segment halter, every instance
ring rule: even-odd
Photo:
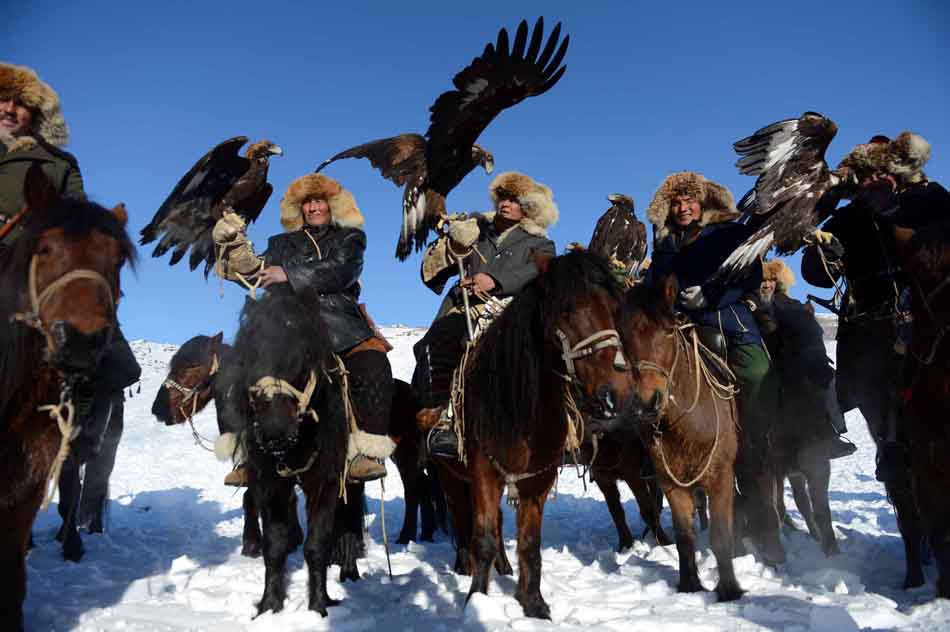
[[[169,377],[164,380],[163,386],[174,389],[182,395],[182,399],[179,405],[178,410],[189,424],[196,444],[209,451],[213,452],[214,448],[210,448],[205,444],[213,442],[199,434],[192,419],[197,414],[198,394],[211,386],[213,379],[219,368],[219,362],[217,354],[213,354],[211,368],[207,378],[193,387],[185,387]],[[185,410],[185,406],[190,399],[192,403],[190,413]]]
[[[562,358],[565,362],[567,369],[566,379],[570,382],[579,382],[573,360],[589,356],[601,349],[612,347],[617,348],[612,365],[619,370],[627,370],[627,363],[623,353],[619,333],[614,329],[601,330],[591,335],[572,346],[567,335],[558,327],[555,332],[560,341],[562,349]]]
[[[311,369],[305,388],[301,391],[285,380],[271,376],[265,376],[261,378],[247,390],[252,398],[259,397],[269,401],[280,395],[291,397],[297,401],[296,424],[290,434],[283,438],[267,441],[263,439],[259,422],[255,415],[252,423],[256,443],[261,450],[274,456],[278,462],[278,474],[282,471],[290,471],[285,462],[288,451],[296,445],[299,438],[300,423],[308,413],[315,423],[319,423],[319,416],[309,405],[317,384],[316,373]],[[313,459],[304,470],[309,469]]]
[[[111,311],[115,313],[115,303],[111,286],[107,280],[98,272],[90,269],[80,268],[69,271],[52,282],[38,294],[37,289],[37,256],[33,255],[31,259],[28,276],[28,287],[30,302],[30,311],[15,313],[12,318],[15,321],[19,321],[43,334],[47,342],[47,347],[50,352],[55,351],[55,346],[47,328],[41,317],[41,310],[57,292],[73,281],[79,279],[85,279],[93,281],[100,285],[106,290]]]

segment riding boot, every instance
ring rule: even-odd
[[[833,433],[830,438],[830,447],[829,458],[834,459],[849,456],[857,450],[857,446],[853,443],[842,438],[843,434],[847,432],[847,427],[837,399],[834,378],[823,390],[823,402],[830,427]]]
[[[98,455],[86,463],[81,500],[77,522],[78,526],[87,528],[90,533],[100,533],[104,531],[106,511],[109,498],[109,479],[114,468],[117,451],[122,435],[124,426],[124,394],[120,391],[111,396],[112,408],[109,422],[101,443],[101,449]]]
[[[100,453],[104,436],[108,429],[113,407],[113,397],[103,392],[91,380],[81,379],[74,384],[72,394],[75,407],[75,423],[79,431],[70,444],[71,453],[82,463],[93,459]]]
[[[386,467],[380,459],[370,458],[364,455],[358,455],[348,464],[347,475],[348,481],[352,483],[365,483],[385,477],[387,473]]]
[[[225,476],[224,483],[227,486],[242,487],[247,487],[249,482],[248,475],[248,469],[246,463],[235,464],[234,469]]]

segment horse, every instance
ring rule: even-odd
[[[620,298],[606,261],[599,255],[578,251],[552,258],[537,258],[539,275],[519,293],[485,331],[457,372],[464,401],[452,404],[459,426],[463,430],[464,461],[453,463],[440,459],[452,472],[453,481],[443,480],[443,485],[463,481],[469,485],[471,521],[456,533],[460,542],[469,542],[473,578],[466,602],[475,593],[487,593],[492,565],[502,566],[502,546],[499,502],[506,485],[510,502],[517,502],[517,551],[519,562],[518,586],[515,595],[527,617],[550,618],[550,609],[540,592],[541,563],[540,540],[544,504],[556,478],[569,434],[577,435],[575,423],[585,412],[596,418],[615,416],[633,388],[614,321]],[[449,505],[458,526],[457,507]]]
[[[85,416],[76,417],[73,398],[76,390],[87,387],[116,327],[116,301],[120,295],[120,270],[124,264],[134,265],[136,251],[126,232],[127,213],[121,205],[111,211],[91,202],[57,199],[55,190],[38,168],[27,173],[24,195],[29,209],[23,220],[24,231],[0,261],[4,279],[0,291],[0,392],[0,524],[5,525],[0,542],[0,563],[7,577],[0,601],[0,627],[6,630],[23,630],[22,604],[26,594],[26,554],[32,524],[47,495],[49,484],[69,453],[89,459],[94,453],[99,433],[85,427]]]
[[[910,448],[910,480],[917,508],[938,569],[936,597],[950,598],[950,502],[946,483],[950,478],[950,472],[945,457],[950,435],[950,347],[947,336],[950,325],[950,222],[944,221],[918,230],[909,240],[905,234],[903,244],[904,268],[910,279],[910,305],[914,324],[907,352],[905,371],[907,387],[904,393],[905,430]]]
[[[719,580],[716,591],[719,602],[739,599],[743,593],[736,578],[733,565],[734,471],[738,443],[735,401],[730,389],[721,385],[711,376],[701,355],[698,334],[693,326],[680,324],[675,311],[679,283],[671,274],[650,285],[639,285],[627,291],[624,300],[621,332],[637,389],[624,413],[627,423],[634,426],[656,465],[657,481],[671,506],[680,573],[678,589],[681,593],[703,591],[695,560],[695,535],[693,525],[694,493],[697,488],[704,489],[709,499],[711,545],[718,564]]]
[[[626,522],[625,512],[621,501],[617,482],[622,479],[634,494],[647,529],[653,532],[658,544],[665,546],[673,543],[660,524],[660,515],[662,507],[662,495],[654,480],[641,478],[643,460],[649,458],[641,441],[636,437],[598,433],[596,449],[592,441],[584,440],[581,452],[581,460],[589,465],[590,476],[602,492],[609,512],[618,533],[618,553],[631,548],[635,540]]]

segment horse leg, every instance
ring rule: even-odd
[[[885,486],[894,506],[898,524],[904,542],[906,562],[906,574],[903,586],[906,589],[922,586],[925,580],[922,567],[923,541],[924,533],[919,513],[915,504],[911,490],[907,481],[889,482]]]
[[[288,508],[290,520],[289,524],[290,528],[290,550],[294,551],[304,543],[304,534],[300,522],[298,510],[298,496],[294,487],[289,496],[289,506]]]
[[[823,552],[829,557],[838,553],[839,549],[832,523],[828,494],[830,475],[830,465],[827,444],[823,443],[810,449],[801,457],[803,473],[808,491],[804,501],[811,507],[810,515],[806,517],[809,525],[809,530],[821,544]],[[803,506],[799,505],[800,511]]]
[[[365,498],[364,493],[364,485],[360,483],[348,483],[346,489],[346,503],[341,498],[337,504],[334,521],[332,550],[330,563],[338,563],[340,567],[339,581],[342,583],[348,580],[357,581],[361,579],[356,561],[363,553],[364,543],[363,539],[364,507]]]
[[[499,505],[498,514],[496,536],[496,540],[498,544],[498,549],[494,564],[495,571],[498,575],[509,576],[513,574],[513,569],[508,558],[506,553],[503,535],[503,511]]]
[[[82,489],[82,484],[80,480],[80,463],[76,457],[71,456],[66,459],[62,467],[58,484],[60,499],[58,510],[63,522],[55,538],[63,544],[63,558],[69,561],[79,562],[84,554],[84,546],[77,527],[77,513],[79,508]]]
[[[499,550],[497,540],[499,507],[503,485],[496,472],[481,452],[469,455],[469,469],[471,473],[474,517],[470,550],[472,574],[472,582],[466,601],[476,592],[487,594],[491,568]]]
[[[634,538],[625,520],[625,513],[621,501],[616,479],[599,470],[591,470],[594,481],[603,493],[607,507],[618,534],[618,543],[617,552],[622,552],[633,546]],[[652,525],[646,517],[646,510],[643,504],[640,504],[641,516],[644,516],[645,521],[652,529]],[[626,482],[632,489],[633,485],[628,481]],[[635,492],[639,504],[640,496]]]
[[[418,490],[419,496],[420,534],[419,541],[433,542],[435,532],[438,527],[433,490],[433,484],[430,475],[420,466],[419,485]]]
[[[109,479],[114,468],[117,451],[124,427],[124,405],[121,392],[114,396],[109,423],[103,438],[100,453],[86,463],[78,519],[78,524],[87,528],[89,533],[102,533],[104,529],[104,516],[109,499]]]
[[[265,585],[262,598],[258,605],[258,614],[268,611],[279,612],[283,607],[286,596],[285,574],[287,557],[289,552],[289,539],[290,535],[287,496],[292,492],[293,484],[285,481],[269,481],[265,483],[252,483],[255,487],[255,501],[260,510],[263,526],[263,554],[265,565]]]
[[[540,586],[542,561],[541,556],[541,530],[545,500],[553,482],[553,478],[550,483],[544,486],[542,494],[520,497],[517,514],[519,572],[518,587],[514,597],[522,605],[525,616],[543,619],[550,619],[550,608],[541,595]]]
[[[677,549],[679,556],[679,575],[678,592],[696,592],[704,590],[699,578],[695,557],[695,536],[693,524],[693,516],[695,508],[691,490],[676,486],[666,493],[673,516],[673,524]]]
[[[709,512],[709,505],[707,493],[702,488],[694,488],[693,491],[694,502],[696,507],[696,512],[699,518],[700,528],[701,531],[707,531],[710,525]]]
[[[0,542],[0,567],[4,568],[7,579],[6,588],[0,592],[0,629],[23,632],[23,605],[26,595],[27,586],[26,555],[27,545],[30,539],[30,529],[38,507],[41,502],[38,491],[29,501],[16,506],[0,510],[0,524],[4,524],[4,535]]]
[[[447,501],[444,491],[441,485],[441,476],[437,467],[431,464],[427,467],[429,488],[433,504],[435,521],[436,524],[444,533],[449,534],[449,519]]]
[[[243,496],[244,522],[241,555],[252,558],[258,558],[261,554],[261,541],[262,537],[259,525],[259,514],[257,506],[255,502],[254,495],[250,490],[246,490]]]
[[[452,517],[455,534],[455,541],[456,557],[453,569],[459,575],[472,575],[470,552],[473,519],[472,508],[472,496],[470,484],[439,465],[441,486]]]
[[[803,472],[795,472],[788,475],[788,479],[792,492],[795,503],[802,517],[811,536],[820,541],[820,531],[815,521],[812,503],[808,489],[807,478]],[[780,513],[782,523],[789,528],[797,531],[798,528],[786,511],[784,514]],[[784,508],[784,484],[781,497],[783,501]],[[806,469],[803,465],[802,469]]]
[[[743,487],[747,489],[744,500],[744,509],[746,516],[749,533],[763,557],[766,564],[775,565],[785,562],[786,558],[785,552],[779,537],[779,523],[775,500],[776,493],[775,486],[775,474],[770,467],[762,467],[761,470],[752,475]]]
[[[396,465],[403,483],[405,512],[402,527],[396,542],[398,544],[406,544],[416,540],[417,524],[417,514],[420,507],[420,498],[425,496],[424,489],[425,485],[424,476],[418,463],[417,455],[415,450],[408,450],[404,440],[393,453],[392,458]],[[425,509],[423,509],[423,530],[425,530]]]
[[[309,609],[319,612],[323,617],[327,616],[327,607],[338,605],[341,601],[331,599],[327,592],[327,569],[329,560],[333,527],[338,501],[338,485],[326,485],[319,489],[306,493],[307,535],[303,553],[308,566],[308,585]],[[292,494],[295,501],[297,494]]]
[[[721,602],[739,599],[744,592],[741,588],[735,575],[733,563],[733,520],[735,512],[734,503],[734,479],[732,471],[723,473],[718,480],[713,482],[707,495],[710,512],[710,544],[716,559],[719,572],[719,581],[716,587],[717,599]]]

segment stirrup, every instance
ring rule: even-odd
[[[428,434],[426,438],[426,446],[428,451],[431,456],[438,456],[448,458],[455,460],[459,460],[459,447],[456,434],[450,427],[440,424],[433,427]]]
[[[347,470],[347,477],[349,482],[362,483],[373,481],[385,477],[387,473],[385,466],[379,459],[375,459],[364,455],[356,455],[348,465]]]

